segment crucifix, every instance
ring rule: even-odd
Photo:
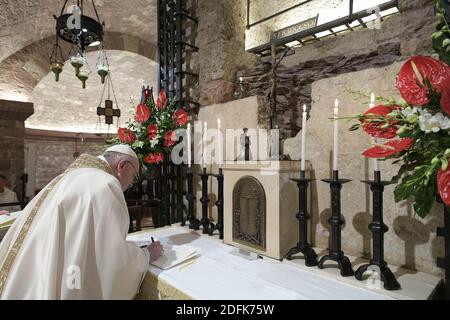
[[[113,109],[113,102],[110,100],[105,100],[105,106],[104,108],[100,107],[97,108],[97,115],[100,116],[104,115],[105,117],[105,123],[109,125],[113,124],[113,117],[120,117],[121,113],[120,109]]]

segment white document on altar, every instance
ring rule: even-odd
[[[164,253],[156,260],[150,263],[159,268],[164,269],[168,269],[191,259],[195,258],[198,254],[197,250],[191,246],[185,244],[183,245],[169,245],[167,244],[163,246],[164,248]]]
[[[164,270],[173,267],[198,256],[199,254],[197,250],[193,247],[187,244],[176,245],[169,242],[167,238],[163,238],[159,239],[155,238],[154,241],[160,241],[163,247],[164,253],[156,260],[150,263],[152,265]],[[151,238],[150,234],[131,234],[127,237],[127,241],[131,241],[136,243],[140,247],[145,247],[151,243]]]

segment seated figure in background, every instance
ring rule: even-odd
[[[7,206],[2,206],[2,204],[13,203],[18,203],[18,199],[16,193],[7,187],[10,185],[7,179],[4,175],[0,175],[0,215],[9,215],[10,212],[20,211],[21,209],[19,205]]]

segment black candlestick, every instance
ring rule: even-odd
[[[371,230],[373,239],[373,258],[366,264],[359,267],[355,274],[356,279],[362,280],[363,274],[372,266],[379,268],[381,280],[384,282],[384,288],[388,290],[397,290],[402,288],[384,260],[384,234],[390,229],[383,223],[383,196],[384,186],[390,184],[389,182],[381,180],[381,176],[380,171],[374,171],[374,181],[361,181],[369,185],[373,194],[373,220],[371,224],[369,224],[369,230]]]
[[[444,286],[445,284],[445,299],[450,301],[450,212],[448,207],[444,203],[444,227],[437,227],[437,236],[444,237],[444,251],[445,257],[437,257],[437,266],[444,269],[445,273],[444,278],[445,276]],[[438,202],[442,203],[441,199],[438,195]]]
[[[307,191],[310,180],[305,178],[305,171],[301,169],[300,174],[300,179],[290,179],[296,182],[299,190],[299,211],[296,217],[299,221],[299,241],[296,246],[290,249],[286,256],[286,260],[292,260],[292,256],[298,253],[302,253],[305,258],[305,266],[317,266],[317,254],[308,242],[307,235],[308,237],[308,219],[310,219],[307,208],[308,203],[307,200]]]
[[[224,178],[223,171],[220,167],[219,172],[220,173],[216,175],[212,174],[210,175],[217,178],[218,186],[218,194],[217,199],[218,199],[215,203],[216,207],[217,205],[218,219],[217,224],[211,223],[210,222],[210,226],[209,235],[212,236],[215,230],[219,230],[219,239],[223,239],[224,235],[223,234],[223,218],[224,220],[223,206],[224,202],[223,201],[223,194]]]
[[[200,174],[200,175],[202,182],[202,196],[200,200],[202,204],[202,218],[201,223],[203,228],[202,229],[202,233],[205,234],[209,234],[210,226],[210,222],[208,216],[208,204],[210,201],[208,197],[208,182],[209,174],[206,173],[206,168],[203,168],[202,174]]]
[[[373,195],[373,218],[372,223],[369,224],[369,229],[372,233],[373,243],[373,256],[369,263],[359,267],[355,273],[355,278],[359,280],[363,280],[363,274],[372,266],[379,270],[380,277],[384,284],[384,288],[388,290],[397,290],[402,288],[384,260],[384,234],[390,229],[383,223],[383,196],[384,186],[389,185],[391,182],[382,181],[380,171],[374,171],[374,180],[361,181],[369,185]]]
[[[170,217],[169,206],[170,206],[168,194],[168,181],[169,177],[168,170],[168,162],[166,157],[164,157],[164,160],[161,166],[161,193],[160,216],[160,222],[162,222],[162,226],[170,225]]]
[[[195,214],[194,213],[194,202],[196,198],[194,193],[193,180],[194,175],[193,174],[190,169],[188,169],[187,178],[187,193],[188,209],[189,229],[199,230],[200,226],[200,220],[196,218]]]
[[[332,215],[330,219],[328,220],[331,226],[331,247],[328,255],[322,257],[319,262],[318,266],[321,270],[325,261],[332,260],[338,263],[341,275],[345,277],[354,275],[354,271],[348,258],[341,249],[341,226],[343,222],[341,218],[341,198],[340,191],[343,184],[352,181],[347,179],[339,179],[338,171],[336,169],[333,173],[333,178],[331,179],[321,180],[330,184],[331,194],[331,203]]]

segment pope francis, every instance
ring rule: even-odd
[[[145,248],[139,248],[136,244],[125,241],[129,225],[129,216],[123,193],[130,185],[139,170],[139,162],[136,155],[129,146],[118,145],[108,148],[103,155],[98,157],[87,155],[80,156],[67,170],[52,181],[25,207],[0,244],[0,299],[130,299],[134,297],[145,274],[149,262],[158,258],[163,252],[160,242],[155,242]]]

